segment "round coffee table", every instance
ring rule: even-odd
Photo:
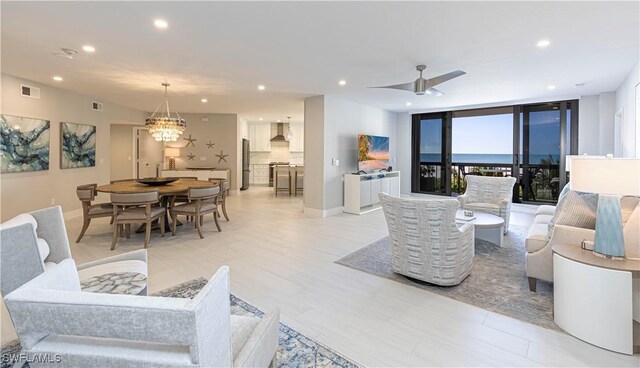
[[[490,242],[490,243],[495,244],[501,247],[503,246],[503,233],[504,221],[501,217],[490,214],[474,211],[473,220],[469,220],[464,215],[463,210],[458,210],[456,214],[456,222],[461,224],[469,222],[473,224],[475,229],[475,238]]]

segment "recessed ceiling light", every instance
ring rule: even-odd
[[[543,40],[539,40],[536,45],[537,47],[542,48],[548,47],[550,45],[550,41],[547,39],[541,39]]]
[[[337,83],[339,83],[339,85],[343,86],[347,84],[348,83],[344,80],[341,80]]]
[[[266,89],[265,85],[258,85],[258,90],[264,90]]]
[[[406,106],[411,106],[412,104],[412,102],[406,102]]]
[[[554,85],[550,85],[547,87],[549,90],[553,90],[556,89],[556,86]]]
[[[202,103],[206,103],[209,101],[205,98],[202,98],[201,101]]]
[[[63,81],[63,78],[60,76],[54,76],[51,78],[55,81],[59,81],[57,82]]]
[[[260,116],[259,121],[263,121],[263,118],[261,117]]]
[[[277,122],[281,122],[281,119],[277,119]]]
[[[160,29],[164,29],[168,28],[168,23],[166,20],[162,19],[155,19],[154,22],[155,27]]]
[[[95,48],[93,46],[89,45],[85,45],[83,46],[82,47],[83,51],[90,53],[91,53],[95,52]]]

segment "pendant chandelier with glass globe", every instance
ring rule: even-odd
[[[156,141],[176,141],[186,128],[186,121],[180,117],[179,113],[175,113],[175,117],[171,117],[170,107],[168,99],[168,88],[170,84],[165,82],[161,84],[165,87],[164,96],[164,101],[160,103],[152,115],[145,120],[146,121],[145,126]],[[162,105],[162,113],[156,116]]]

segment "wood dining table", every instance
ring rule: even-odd
[[[209,181],[181,179],[165,185],[160,185],[156,186],[139,183],[136,180],[117,182],[110,184],[98,186],[96,190],[103,193],[139,193],[158,190],[160,197],[160,202],[167,212],[170,201],[172,197],[183,194],[186,195],[190,188],[201,188],[214,186],[215,184]],[[165,221],[165,230],[170,228],[168,212],[164,215]],[[138,232],[144,231],[144,225],[135,231]],[[177,226],[182,225],[178,221]],[[154,229],[157,227],[154,225]]]

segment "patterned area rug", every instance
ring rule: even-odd
[[[450,287],[439,286],[413,279],[392,272],[392,254],[390,240],[386,237],[363,248],[335,262],[336,263],[405,284],[410,285],[472,305],[546,328],[561,331],[553,320],[553,286],[549,283],[538,281],[537,293],[530,292],[525,271],[524,244],[527,228],[512,225],[504,240],[504,248],[482,240],[476,240],[472,273],[459,285]]]
[[[279,329],[279,345],[277,353],[278,367],[287,368],[291,367],[302,368],[320,367],[325,368],[360,368],[357,364],[347,359],[336,352],[309,338],[280,322]],[[165,290],[153,295],[182,298],[193,298],[208,281],[201,277]],[[254,315],[262,319],[264,312],[235,296],[231,294],[230,299],[232,313],[243,315]],[[10,368],[15,365],[7,359],[12,356],[17,356],[20,352],[20,343],[16,340],[2,347],[0,368]],[[28,368],[29,366],[26,362],[21,368]]]

